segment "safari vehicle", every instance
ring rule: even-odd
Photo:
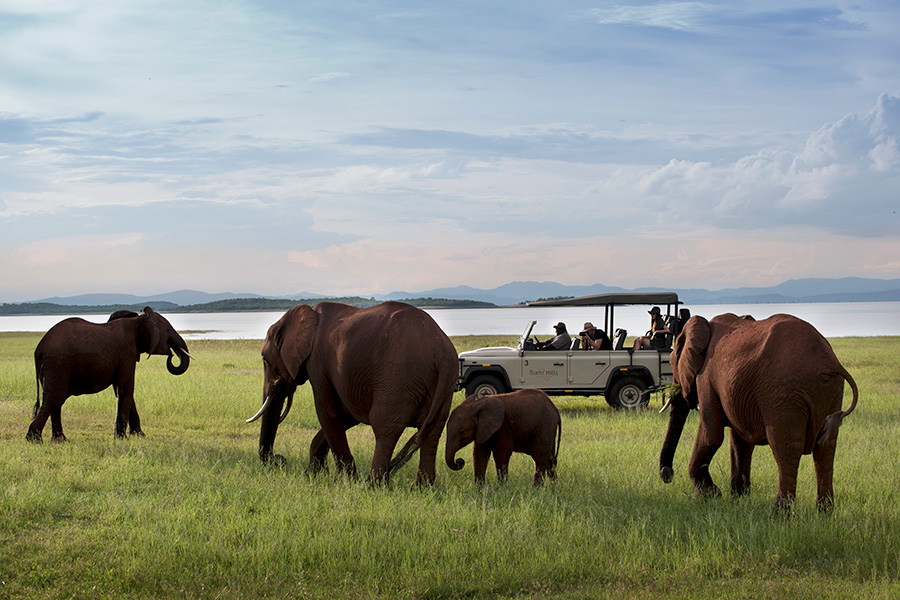
[[[536,350],[532,333],[537,321],[529,321],[515,348],[501,347],[482,348],[460,354],[459,386],[469,395],[499,394],[521,389],[540,389],[551,395],[603,395],[612,407],[632,409],[648,405],[651,390],[672,381],[672,371],[669,359],[671,344],[689,314],[686,309],[679,310],[680,303],[676,293],[615,293],[527,303],[528,307],[596,306],[605,308],[604,331],[611,332],[612,350],[580,350],[580,338],[575,334],[569,350]],[[666,340],[668,348],[635,350],[625,347],[626,330],[614,328],[615,307],[640,304],[661,306],[661,314],[670,330]]]

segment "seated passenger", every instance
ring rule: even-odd
[[[666,342],[666,336],[670,331],[661,315],[661,310],[657,305],[647,312],[651,315],[651,328],[647,335],[637,338],[634,343],[633,350],[646,349],[663,349],[667,347]]]
[[[536,339],[536,350],[568,350],[571,344],[571,338],[567,331],[565,323],[559,322],[554,328],[556,332],[555,336],[543,342],[538,342]]]
[[[584,329],[580,332],[582,348],[589,350],[612,350],[612,343],[606,332],[593,326],[591,322],[585,322],[583,328]]]

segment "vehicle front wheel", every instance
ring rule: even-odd
[[[466,387],[466,397],[475,396],[479,398],[485,395],[494,395],[506,393],[507,391],[504,385],[497,376],[490,375],[479,375],[470,380]]]
[[[606,400],[612,406],[619,409],[628,409],[632,410],[646,407],[649,403],[650,395],[648,386],[641,378],[632,376],[626,376],[617,380],[606,393]]]

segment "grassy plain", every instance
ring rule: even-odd
[[[258,426],[243,423],[261,404],[260,341],[189,341],[195,361],[181,378],[167,374],[162,357],[144,358],[137,368],[137,401],[147,438],[116,440],[112,436],[115,401],[111,392],[68,399],[62,414],[69,443],[33,445],[23,441],[35,397],[32,353],[39,335],[0,335],[0,598],[641,598],[900,598],[900,457],[896,442],[900,426],[900,338],[832,339],[836,352],[861,387],[860,405],[841,430],[835,476],[837,506],[832,516],[820,517],[814,508],[815,482],[811,457],[804,457],[794,517],[772,518],[777,470],[767,448],[756,450],[752,495],[739,499],[696,500],[685,472],[698,420],[692,414],[676,455],[676,482],[664,486],[657,474],[657,459],[668,417],[651,410],[634,413],[615,412],[601,398],[557,398],[564,420],[558,480],[536,490],[530,484],[533,465],[527,457],[514,455],[508,484],[474,488],[470,459],[462,472],[452,472],[439,460],[436,485],[412,490],[416,458],[384,489],[330,474],[308,479],[304,474],[307,446],[317,426],[309,387],[299,390],[292,413],[280,429],[275,448],[289,459],[284,468],[262,466],[257,459]],[[375,445],[369,427],[352,429],[351,446],[364,473]],[[471,336],[453,339],[459,349],[513,343],[507,338]],[[712,473],[724,490],[728,479],[728,452],[725,446],[713,460]]]

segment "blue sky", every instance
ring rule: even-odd
[[[771,284],[802,277],[900,277],[900,4],[884,2],[436,2],[62,1],[0,0],[0,302],[95,292],[157,293],[186,288],[215,292],[371,294],[462,285],[489,288],[512,281],[551,280],[566,284],[719,288]]]

